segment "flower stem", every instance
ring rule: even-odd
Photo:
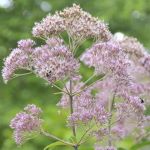
[[[14,75],[11,79],[11,80],[16,78],[19,77],[27,75],[32,74],[32,72],[26,72],[28,73],[18,74],[14,74]]]
[[[72,88],[72,80],[70,78],[70,93],[69,97],[70,101],[70,113],[73,114],[73,101]],[[76,136],[76,132],[75,125],[73,125],[72,127],[72,131],[75,138]]]
[[[70,92],[69,96],[70,102],[70,113],[73,114],[73,101],[72,88],[72,81],[70,78]],[[76,139],[76,128],[74,124],[73,123],[72,130],[73,135]],[[74,150],[78,150],[78,147],[80,146],[76,145],[72,147],[74,147]]]
[[[112,101],[111,100],[109,106],[109,110],[110,116],[108,122],[108,145],[111,146],[112,146],[112,141],[111,132],[112,122],[111,124],[112,119],[112,115],[113,107],[115,99],[115,95],[116,91],[113,96]]]
[[[55,84],[52,84],[52,86],[53,86],[62,92],[68,94],[68,93]]]
[[[87,79],[84,83],[84,85],[85,85],[95,77],[95,73]]]
[[[78,143],[79,145],[83,142],[82,141],[87,134],[93,127],[93,126],[89,128],[85,131],[85,132],[81,137]]]
[[[78,150],[78,146],[74,146],[74,150]]]
[[[74,92],[73,95],[73,96],[78,95],[84,91],[85,90],[93,86],[96,82],[104,80],[104,79],[108,77],[105,75],[104,76],[97,80],[93,82],[89,85],[86,86],[85,83],[80,91],[78,91]],[[93,78],[92,76],[91,78]],[[90,78],[89,80],[91,80]],[[87,81],[86,80],[86,82],[87,82]],[[88,80],[88,82],[89,82],[89,81]]]
[[[43,130],[42,129],[41,134],[42,134],[53,139],[61,142],[65,144],[70,146],[74,146],[74,144],[63,140],[51,134],[46,132]]]

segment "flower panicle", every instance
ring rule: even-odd
[[[18,145],[24,144],[23,143],[25,142],[27,134],[36,132],[39,133],[40,133],[41,125],[42,125],[42,121],[39,116],[41,113],[42,112],[41,109],[36,106],[37,105],[31,104],[33,105],[27,105],[24,109],[24,111],[17,114],[16,115],[11,121],[10,123],[10,127],[14,130],[14,135],[13,133],[15,141]]]

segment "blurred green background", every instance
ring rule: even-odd
[[[67,6],[71,6],[73,2],[74,3],[80,4],[83,9],[91,13],[92,15],[97,16],[109,23],[110,30],[114,33],[119,31],[127,34],[128,35],[137,37],[144,45],[145,47],[150,48],[150,0],[0,0],[0,70],[2,69],[3,63],[3,58],[5,58],[16,45],[16,42],[22,38],[32,38],[31,32],[34,22],[40,21],[48,13],[53,13],[57,10],[62,9]],[[60,137],[64,138],[68,138],[71,134],[69,130],[66,126],[66,122],[64,120],[65,114],[57,109],[55,105],[58,101],[60,96],[57,96],[51,93],[56,92],[56,89],[49,87],[41,80],[32,75],[28,75],[30,76],[22,77],[10,81],[6,86],[3,82],[0,76],[0,150],[42,150],[45,146],[54,141],[43,137],[38,137],[35,139],[31,140],[21,147],[17,147],[12,138],[12,131],[9,127],[9,122],[13,116],[14,117],[16,113],[23,109],[23,107],[29,103],[33,103],[39,106],[44,110],[43,115],[44,120],[45,118],[45,128],[49,131]],[[143,144],[141,147],[139,145],[134,148],[130,148],[134,145],[132,138],[128,138],[123,141],[121,141],[118,145],[127,149],[128,150],[150,150],[150,145]],[[92,146],[85,144],[88,148],[82,147],[81,150],[93,150]],[[55,148],[58,150],[67,150],[67,148],[60,147],[62,148]],[[86,71],[82,72],[86,72],[85,77],[89,73]]]

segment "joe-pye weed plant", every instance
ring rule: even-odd
[[[5,83],[14,78],[29,74],[33,74],[44,79],[50,86],[57,88],[62,96],[57,106],[70,112],[67,118],[67,128],[72,129],[72,136],[71,140],[65,140],[60,138],[45,131],[42,126],[44,122],[41,117],[42,110],[33,104],[27,105],[22,112],[18,113],[11,121],[10,126],[14,131],[13,136],[17,144],[21,145],[30,138],[32,137],[32,133],[41,134],[58,141],[54,144],[48,145],[45,149],[61,144],[70,147],[75,150],[79,150],[81,145],[86,143],[90,138],[95,139],[95,143],[93,143],[93,147],[96,150],[117,150],[116,141],[117,141],[129,135],[135,139],[135,142],[139,142],[142,138],[148,138],[149,132],[149,125],[150,117],[143,114],[146,109],[145,105],[149,106],[150,80],[150,55],[141,43],[135,38],[127,36],[121,33],[112,34],[109,30],[107,24],[103,21],[82,10],[79,5],[73,4],[73,6],[57,12],[53,15],[50,14],[40,22],[35,24],[32,30],[33,37],[43,40],[44,44],[36,47],[36,42],[30,39],[25,39],[18,41],[17,48],[13,49],[8,57],[4,61],[4,66],[2,71],[2,75]],[[85,82],[79,70],[82,63],[94,69],[93,74]],[[92,43],[91,47],[87,49],[79,56],[76,54],[81,50],[81,46],[85,41],[90,39]],[[20,69],[27,70],[27,72],[22,74],[16,74],[15,71]],[[83,134],[79,133],[81,125],[82,127]],[[68,40],[65,39],[66,35]]]

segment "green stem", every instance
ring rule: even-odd
[[[24,76],[27,75],[32,74],[32,72],[27,72],[29,73],[18,74],[14,74],[14,76],[10,79],[12,80],[18,77]]]
[[[62,92],[66,93],[67,95],[68,93],[55,84],[52,84],[52,86],[53,86]]]
[[[74,150],[78,150],[78,146],[74,146]]]
[[[70,78],[70,93],[69,97],[70,101],[70,113],[73,114],[73,102],[72,89],[72,80]],[[76,132],[75,125],[72,126],[73,135],[76,137]]]
[[[82,141],[87,134],[93,127],[93,126],[89,128],[85,131],[85,132],[81,137],[78,143],[79,145],[83,142]]]
[[[146,133],[142,135],[138,138],[136,142],[137,144],[144,138],[146,138],[150,136],[150,132]]]
[[[74,92],[73,95],[73,96],[77,95],[81,93],[85,90],[93,86],[96,82],[104,80],[107,76],[105,74],[103,77],[93,82],[89,85],[87,86],[84,84],[81,91],[77,92],[79,91]]]
[[[70,92],[69,96],[70,102],[70,113],[73,114],[73,101],[72,88],[72,81],[70,78]],[[75,138],[76,138],[76,128],[74,124],[73,124],[72,128],[72,132]],[[79,145],[75,145],[73,146],[74,150],[78,150]]]
[[[66,85],[66,82],[65,84],[62,80],[61,82],[68,94],[69,93],[70,93]]]
[[[74,144],[63,140],[51,134],[46,132],[43,130],[42,129],[41,134],[42,134],[48,137],[61,142],[65,144],[70,146],[74,146]]]
[[[33,73],[31,72],[27,72],[29,73],[18,74],[14,74],[13,78],[11,79],[18,77],[28,75]]]
[[[90,80],[91,80],[95,77],[95,73],[87,79],[84,83],[85,86]]]
[[[115,95],[116,91],[113,96],[112,101],[111,100],[109,106],[109,110],[110,116],[108,122],[108,145],[111,146],[112,146],[112,139],[111,134],[111,130],[112,122],[111,124],[112,119],[112,115],[113,107],[115,99]]]
[[[43,40],[45,41],[47,40],[43,37],[38,37],[38,38]]]

